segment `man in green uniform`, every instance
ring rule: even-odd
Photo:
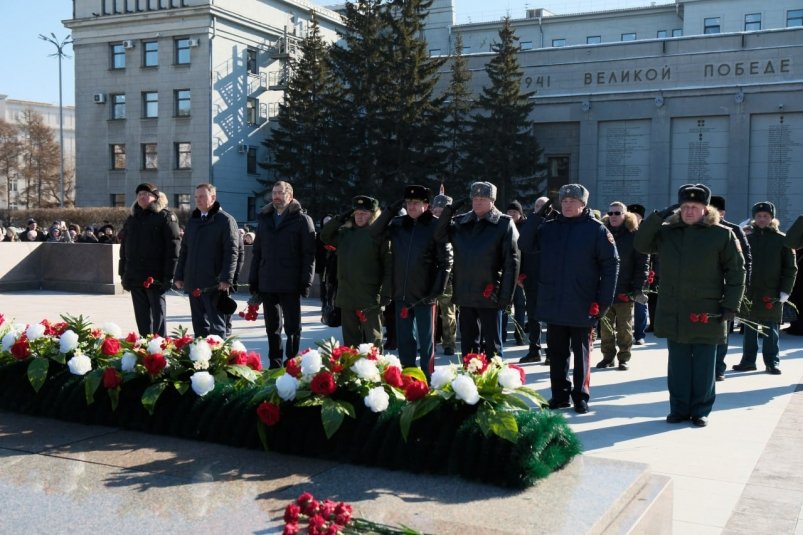
[[[798,249],[803,248],[803,215],[800,215],[792,226],[788,229],[785,242],[786,246],[792,249]]]

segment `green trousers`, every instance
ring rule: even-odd
[[[715,388],[715,369],[717,344],[688,344],[667,340],[669,353],[667,380],[670,398],[670,414],[682,417],[697,417],[708,416],[713,406],[716,397]]]

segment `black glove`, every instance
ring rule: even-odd
[[[549,198],[543,205],[536,213],[535,215],[545,219],[552,210],[553,201]]]
[[[387,306],[392,302],[392,298],[389,296],[385,295],[381,295],[379,301],[380,306],[386,307]]]
[[[131,291],[131,287],[126,282],[122,282],[121,284],[124,290],[129,292]]]
[[[723,308],[722,310],[721,308],[720,322],[724,323],[725,322],[729,322],[734,320],[736,315],[736,312],[732,310]]]
[[[252,282],[250,283],[249,284],[249,292],[254,295],[259,294],[259,292],[258,283]]]
[[[354,212],[354,210],[349,210],[337,216],[339,220],[343,223],[344,223],[350,219]]]
[[[467,198],[463,198],[452,204],[451,206],[453,213],[458,213],[464,208],[468,205],[472,204],[471,203],[470,199]]]
[[[160,294],[165,294],[168,290],[172,288],[173,284],[173,280],[170,280],[160,285],[159,290]]]
[[[406,202],[402,199],[395,201],[391,204],[389,205],[387,209],[394,215],[398,215],[399,211],[404,207],[405,203]]]
[[[670,216],[678,209],[680,205],[678,204],[674,204],[660,211],[656,212],[659,216],[663,220],[667,219]]]

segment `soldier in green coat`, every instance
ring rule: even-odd
[[[331,219],[321,230],[321,241],[337,248],[337,271],[338,287],[334,303],[342,309],[342,328],[344,345],[356,347],[362,343],[371,343],[382,351],[382,307],[391,303],[392,283],[392,258],[388,239],[374,240],[368,227],[380,214],[377,199],[359,194],[352,200],[352,209]]]
[[[794,251],[784,245],[785,235],[779,231],[779,223],[775,216],[775,206],[769,201],[756,203],[752,208],[753,222],[748,239],[753,255],[753,267],[751,280],[745,294],[750,304],[749,310],[743,311],[750,320],[757,322],[764,326],[762,340],[762,352],[767,373],[780,376],[779,359],[779,327],[782,320],[783,307],[792,292],[797,272],[796,260]],[[756,370],[756,360],[758,349],[758,331],[747,327],[744,334],[743,353],[740,363],[733,366],[735,371],[749,371]]]
[[[785,242],[786,246],[792,249],[799,249],[803,248],[803,215],[800,215],[792,226],[788,229]]]
[[[707,185],[683,185],[678,192],[678,204],[652,214],[639,227],[634,240],[635,248],[645,254],[658,254],[660,258],[658,300],[654,332],[657,337],[667,338],[669,356],[667,380],[670,398],[670,412],[666,419],[671,424],[690,420],[697,427],[705,427],[715,399],[715,366],[717,345],[725,342],[727,322],[735,317],[744,292],[745,276],[744,259],[735,236],[729,229],[719,225],[719,211],[709,206],[711,193]]]

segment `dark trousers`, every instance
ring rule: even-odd
[[[395,301],[395,318],[399,357],[403,367],[414,367],[416,363],[416,355],[420,356],[420,367],[429,381],[434,368],[434,329],[436,304],[420,304],[408,308],[407,318],[402,318],[400,314],[403,302]]]
[[[550,360],[550,381],[553,400],[561,403],[569,401],[570,396],[575,404],[582,400],[587,402],[590,397],[590,353],[591,339],[593,327],[577,327],[547,324],[547,356]],[[570,356],[574,355],[573,366],[573,381],[569,379]]]
[[[167,336],[166,329],[166,301],[164,295],[160,290],[152,288],[131,288],[131,294],[135,317],[139,334],[144,337],[152,333],[158,334],[163,338]]]
[[[362,311],[365,318],[364,322],[358,317],[355,310],[346,308],[342,309],[341,324],[344,345],[356,347],[363,343],[371,343],[382,352],[383,346],[382,340],[383,312],[381,309],[371,305]]]
[[[263,303],[268,342],[270,368],[281,367],[283,361],[281,333],[283,329],[286,336],[285,353],[287,358],[293,358],[298,354],[301,334],[301,310],[300,295],[296,293],[267,293],[261,295]]]
[[[216,291],[210,294],[205,292],[200,297],[189,296],[193,329],[195,337],[205,337],[209,335],[216,335],[222,338],[226,338],[226,325],[224,314],[217,310],[217,304],[219,297],[219,292]]]
[[[460,307],[459,324],[461,339],[461,350],[463,355],[470,353],[485,353],[488,358],[498,355],[503,357],[503,347],[501,339],[501,323],[502,311],[495,308],[484,308]]]
[[[634,305],[634,313],[633,338],[636,340],[644,339],[647,325],[648,309],[647,304],[635,302]]]
[[[724,376],[727,366],[725,360],[728,350],[728,340],[729,335],[733,329],[733,322],[728,322],[728,325],[726,333],[726,343],[717,345],[716,354],[715,372],[716,376]]]
[[[536,301],[534,298],[534,291],[531,294],[526,296],[527,317],[529,324],[528,334],[529,340],[529,352],[533,354],[540,353],[542,349],[541,344],[541,338],[542,334],[541,329],[541,325],[536,316]]]
[[[717,344],[688,344],[667,340],[669,354],[667,380],[670,398],[670,414],[682,417],[697,417],[708,416],[713,406],[715,398],[715,367]]]
[[[763,359],[765,366],[778,366],[780,361],[779,358],[779,323],[773,322],[761,321],[760,323],[765,326],[764,330],[765,334],[761,339]],[[758,342],[759,336],[756,330],[746,327],[743,337],[743,354],[741,360],[741,364],[755,365],[758,351]]]
[[[514,331],[523,338],[525,322],[526,300],[524,291],[522,287],[518,286],[517,285],[513,297],[513,318],[516,324],[514,326]],[[502,318],[502,339],[503,343],[507,343],[507,334],[509,319],[509,315],[505,311]]]

